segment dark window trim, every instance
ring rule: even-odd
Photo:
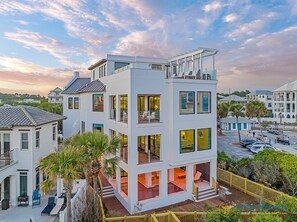
[[[196,134],[196,130],[194,129],[182,129],[184,130],[179,130],[179,146],[180,154],[190,153],[195,152],[196,139],[196,135],[195,134]],[[193,151],[181,152],[182,151],[181,142],[181,131],[190,131],[190,130],[194,131],[194,134],[193,133],[194,138]]]
[[[195,95],[195,91],[179,91],[179,105],[178,110],[179,108],[179,114],[182,115],[191,115],[196,114],[195,110],[196,102]],[[187,93],[188,92],[193,92],[194,93],[194,97],[193,100],[194,106],[193,113],[181,113],[180,110],[181,101],[180,98],[180,93]]]
[[[211,97],[212,95],[211,91],[197,91],[197,100],[198,98],[198,93],[210,93],[210,101],[209,99],[210,105],[210,111],[208,112],[198,112],[198,105],[196,100],[197,108],[197,114],[207,114],[211,113],[212,109],[211,103],[212,101]]]
[[[28,132],[31,130],[29,129],[20,129],[17,131]]]

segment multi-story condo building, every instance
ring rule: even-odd
[[[119,157],[119,162],[113,177],[108,178],[114,189],[115,195],[125,208],[131,213],[153,209],[183,201],[192,198],[193,187],[199,189],[199,201],[203,198],[210,198],[216,194],[212,188],[216,183],[217,136],[216,131],[216,91],[217,85],[215,63],[216,49],[199,48],[193,51],[178,55],[169,59],[110,55],[89,67],[91,78],[80,78],[77,73],[63,91],[63,114],[68,117],[63,123],[64,137],[67,138],[76,133],[95,130],[103,132],[111,137],[118,136],[120,140],[120,150],[115,154]]]
[[[274,118],[278,118],[283,122],[294,122],[296,121],[297,113],[297,79],[296,81],[289,83],[286,84],[273,91],[273,100],[274,98],[273,105],[273,116]]]
[[[260,101],[264,103],[269,112],[267,115],[268,117],[272,117],[273,103],[273,95],[272,91],[266,90],[257,90],[252,92],[248,94],[247,93],[246,99],[247,97],[247,102],[252,101]]]
[[[39,189],[40,184],[43,180],[43,174],[39,170],[39,160],[55,150],[57,147],[57,129],[58,121],[64,119],[64,117],[41,110],[34,107],[24,106],[12,106],[10,107],[4,107],[0,108],[0,166],[1,200],[5,199],[9,201],[11,206],[17,205],[20,196],[24,202],[28,201],[29,204],[32,204],[32,195],[34,190]]]
[[[58,103],[62,104],[63,102],[63,95],[62,97],[61,93],[63,90],[58,87],[56,87],[53,91],[52,89],[48,95],[48,102],[51,103]]]

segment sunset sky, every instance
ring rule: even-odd
[[[179,53],[201,47],[215,48],[219,50],[216,60],[219,81],[217,90],[222,91],[245,89],[275,89],[283,84],[297,79],[297,0],[260,0],[256,1],[246,0],[207,1],[201,0],[64,0],[0,0],[0,92],[25,93],[46,95],[49,91],[57,86],[62,87],[69,81],[75,70],[80,71],[82,75],[88,76],[87,67],[108,54],[121,54],[151,56],[167,58]]]

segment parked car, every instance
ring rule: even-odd
[[[256,140],[252,139],[245,139],[241,140],[240,144],[241,146],[246,148],[247,146],[252,144],[256,142]]]
[[[268,127],[267,130],[268,133],[270,133],[274,134],[274,131],[278,129],[272,127]]]
[[[251,150],[252,148],[257,146],[266,145],[269,147],[271,147],[273,146],[269,143],[265,143],[261,141],[258,141],[252,144],[247,146],[247,148]]]
[[[283,135],[284,136],[278,136],[277,138],[277,142],[280,143],[284,144],[285,145],[290,145],[289,138],[288,137]]]
[[[267,144],[261,144],[263,145],[259,145],[251,146],[253,147],[249,150],[252,151],[250,152],[257,153],[264,150],[265,149],[272,149],[277,151],[280,150],[276,148],[271,145]]]
[[[283,131],[279,130],[275,130],[274,133],[276,135],[283,135]]]

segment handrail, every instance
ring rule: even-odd
[[[11,164],[14,160],[14,150],[9,150],[11,151],[8,151],[0,155],[0,167],[3,167]]]
[[[103,194],[103,187],[101,179],[99,175],[98,176],[99,185],[100,191],[100,195],[102,198]]]

